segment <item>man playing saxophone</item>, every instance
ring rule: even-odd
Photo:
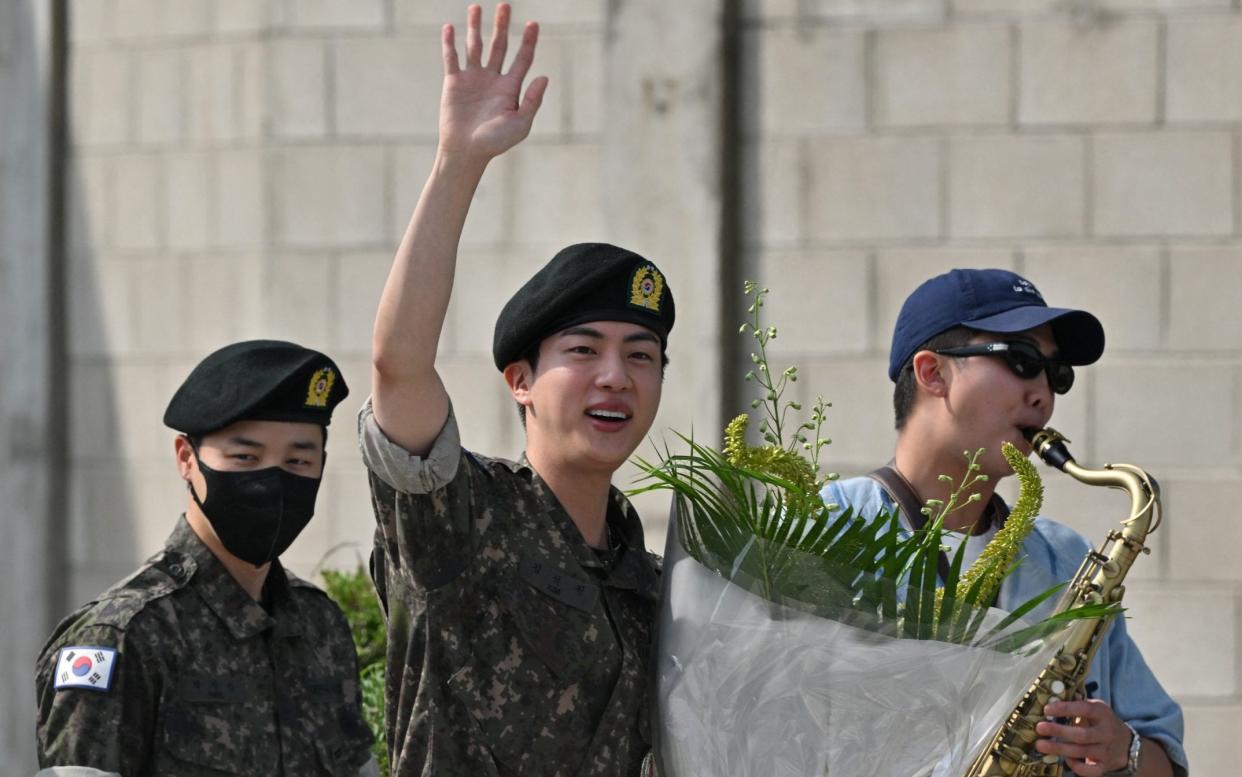
[[[1089,312],[1048,307],[1033,284],[1005,270],[954,270],[924,282],[907,298],[897,319],[890,354],[889,377],[895,382],[894,405],[898,435],[893,461],[867,476],[831,483],[823,492],[824,499],[868,516],[899,507],[909,529],[926,520],[918,511],[927,498],[944,497],[943,474],[955,475],[964,469],[963,452],[985,449],[977,464],[989,480],[976,486],[981,498],[951,513],[944,521],[956,541],[966,543],[964,564],[972,563],[1004,520],[1009,508],[994,491],[996,483],[1013,472],[1001,454],[1002,441],[1031,450],[1021,430],[1047,426],[1057,395],[1071,390],[1075,367],[1094,363],[1104,351],[1104,329]],[[1078,777],[1186,776],[1182,710],[1161,687],[1127,633],[1123,617],[1114,618],[1093,661],[1084,686],[1087,700],[1053,702],[1043,710],[1053,718],[1036,724],[1036,751],[1057,756]],[[996,605],[1006,610],[1073,576],[1091,546],[1073,530],[1041,516],[1020,549],[1021,563],[1002,585]]]

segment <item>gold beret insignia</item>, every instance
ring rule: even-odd
[[[660,272],[652,265],[648,264],[636,269],[632,278],[630,292],[630,304],[659,313],[664,289],[664,279]]]
[[[336,372],[330,367],[324,367],[313,374],[309,383],[305,405],[309,407],[327,407],[330,394],[336,379]]]

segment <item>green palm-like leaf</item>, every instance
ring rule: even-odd
[[[944,533],[942,515],[914,533],[903,529],[895,512],[866,518],[849,509],[831,510],[799,484],[767,471],[732,464],[724,453],[679,434],[689,453],[675,454],[665,448],[657,464],[638,457],[644,484],[632,493],[666,489],[675,493],[679,537],[688,554],[715,572],[769,601],[896,636],[983,645],[1008,651],[1018,650],[1062,627],[1067,620],[1112,614],[1115,608],[1076,608],[1009,635],[1004,632],[1061,588],[1055,588],[1023,604],[998,625],[980,634],[994,589],[991,584],[1012,572],[1012,563],[996,574],[968,574],[962,570],[964,546],[958,548],[943,587],[938,580],[938,561]]]

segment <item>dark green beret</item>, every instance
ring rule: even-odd
[[[495,365],[501,370],[524,355],[546,337],[574,325],[592,321],[622,321],[641,325],[653,331],[665,347],[675,319],[674,301],[664,275],[655,265],[638,254],[610,244],[591,243],[572,245],[562,250],[516,292],[501,311],[494,330],[493,353]]]
[[[327,427],[334,407],[348,395],[348,389],[337,365],[326,355],[289,342],[266,340],[255,340],[231,344],[212,353],[196,366],[173,396],[164,414],[164,423],[173,429],[192,435],[207,434],[241,420],[261,420],[312,423]]]

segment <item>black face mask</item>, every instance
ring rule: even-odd
[[[313,514],[320,479],[296,475],[278,467],[246,471],[218,471],[204,465],[195,450],[198,469],[206,480],[207,500],[201,501],[190,483],[191,496],[208,520],[226,550],[235,556],[257,567],[272,561],[283,553],[306,526]]]

